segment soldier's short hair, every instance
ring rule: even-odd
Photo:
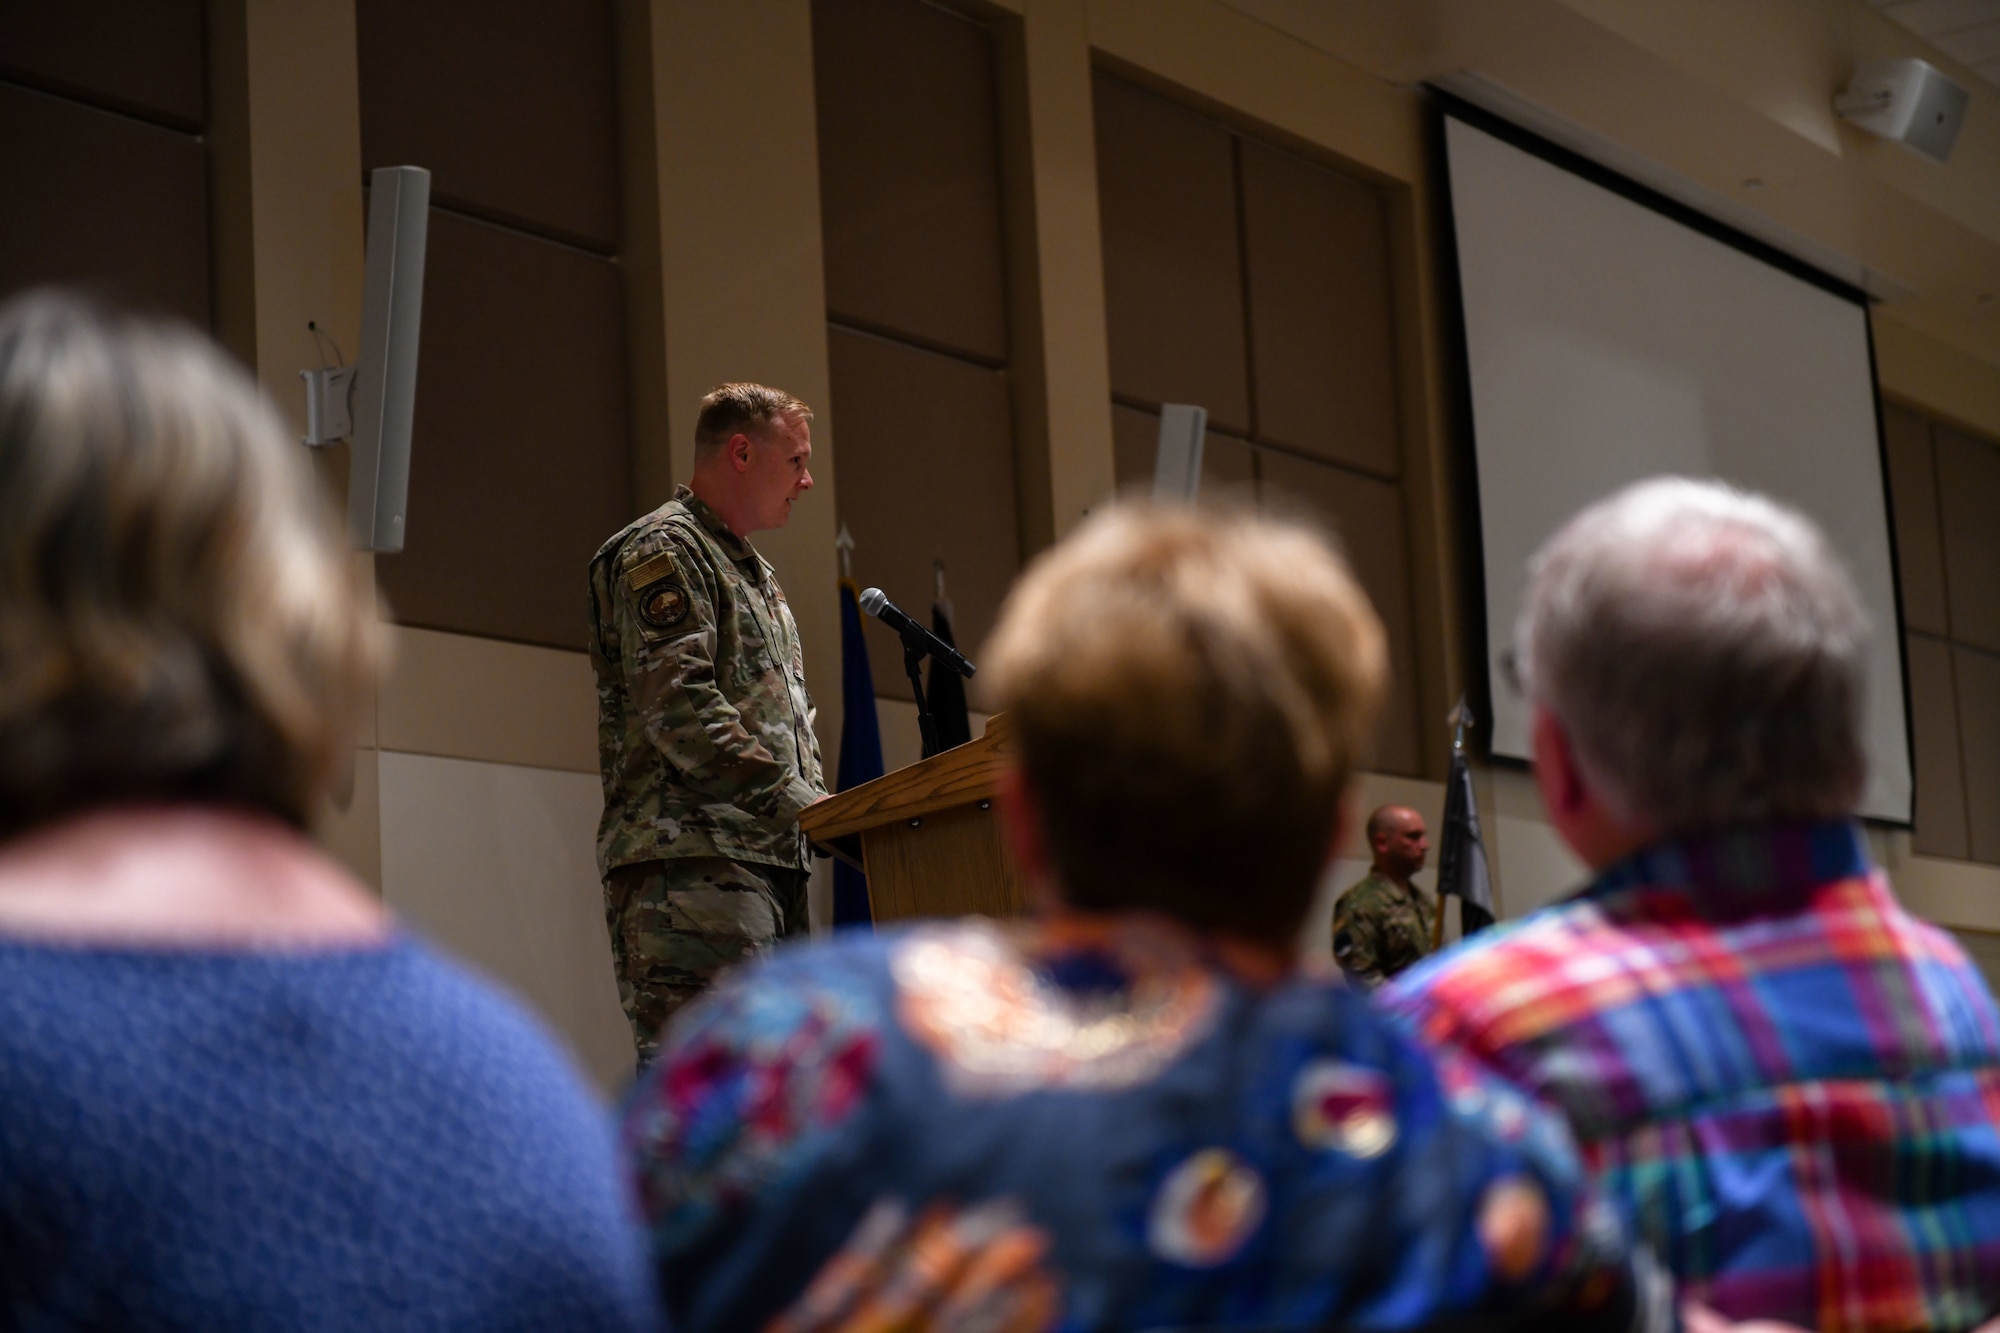
[[[725,383],[715,387],[703,398],[697,420],[695,438],[697,457],[707,456],[724,445],[737,433],[765,428],[775,421],[811,421],[813,412],[804,402],[784,391],[754,383]]]
[[[1846,816],[1859,801],[1866,778],[1863,713],[1868,622],[1855,589],[1816,526],[1795,510],[1718,482],[1658,477],[1635,484],[1577,514],[1537,552],[1517,629],[1515,652],[1527,698],[1552,710],[1569,737],[1578,765],[1600,799],[1618,814],[1671,834],[1736,823]]]
[[[303,825],[347,762],[359,710],[381,671],[386,642],[366,584],[303,454],[245,375],[192,329],[115,313],[54,292],[34,292],[0,305],[0,837],[91,807],[132,800],[187,800],[253,807]]]
[[[1052,859],[1067,901],[1090,910],[1155,909],[1196,927],[1291,946],[1298,936],[1332,847],[1341,799],[1373,732],[1387,667],[1382,624],[1328,536],[1306,524],[1229,508],[1195,509],[1123,502],[1103,511],[1031,565],[1007,600],[985,656],[996,702],[1011,715],[1027,778],[1037,794]]]

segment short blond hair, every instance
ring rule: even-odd
[[[714,387],[702,400],[695,432],[696,456],[707,456],[725,444],[738,432],[763,430],[776,421],[811,421],[813,412],[804,402],[784,391],[754,383],[726,383]]]
[[[39,291],[0,305],[0,836],[87,808],[125,801],[184,800],[254,807],[302,825],[346,761],[359,709],[382,668],[385,643],[366,589],[300,449],[240,370],[191,329],[112,313],[60,294]]]
[[[1200,928],[1288,945],[1296,938],[1332,848],[1341,797],[1365,757],[1384,687],[1386,658],[1382,623],[1328,537],[1305,524],[1230,508],[1200,510],[1123,502],[1099,513],[1062,544],[1035,560],[1007,600],[985,656],[996,700],[1011,716],[1026,775],[1037,794],[1063,895],[1074,906],[1095,910],[1157,909]]]

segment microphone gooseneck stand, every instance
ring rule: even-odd
[[[921,666],[927,655],[926,649],[912,644],[906,639],[904,643],[904,665],[912,687],[917,710],[921,737],[921,758],[929,758],[941,752],[935,721],[928,706],[921,678]]]
[[[937,658],[951,669],[968,678],[975,674],[976,668],[949,644],[941,641],[893,604],[879,588],[871,587],[861,592],[858,601],[861,610],[874,617],[898,634],[903,644],[905,669],[911,683],[918,714],[922,745],[922,758],[929,758],[943,751],[921,680],[921,664],[927,656]]]

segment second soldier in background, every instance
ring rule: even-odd
[[[1437,904],[1410,880],[1425,865],[1429,844],[1423,815],[1408,807],[1391,805],[1378,808],[1368,819],[1366,830],[1373,860],[1369,875],[1349,888],[1337,901],[1333,930],[1333,950],[1344,971],[1372,988],[1431,953],[1435,936]]]

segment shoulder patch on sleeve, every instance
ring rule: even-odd
[[[683,621],[688,615],[690,603],[688,595],[678,582],[671,579],[655,581],[638,595],[638,607],[641,618],[647,625],[655,629],[669,629]]]
[[[630,590],[637,593],[654,583],[676,572],[677,567],[671,550],[663,550],[626,571],[624,577]]]

